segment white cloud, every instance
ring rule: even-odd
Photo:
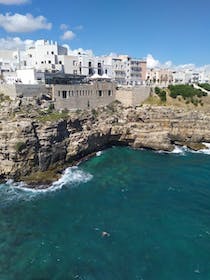
[[[153,68],[161,66],[160,65],[160,64],[159,60],[157,60],[150,54],[148,54],[146,58],[147,63],[147,67],[149,68]]]
[[[190,70],[196,69],[196,68],[195,64],[190,63],[188,64],[183,64],[175,66],[173,67],[176,68],[177,70],[181,70],[192,69]]]
[[[86,54],[90,56],[94,56],[94,55],[93,51],[89,49],[90,50],[85,50],[82,48],[80,48],[72,50],[68,44],[64,44],[62,45],[68,49],[68,55],[76,55],[80,54],[84,55]]]
[[[74,32],[70,30],[66,30],[62,36],[61,37],[62,40],[71,40],[76,36]]]
[[[23,40],[21,38],[17,37],[8,37],[6,38],[0,38],[0,49],[16,50],[17,49],[23,50],[27,47],[34,45],[34,41],[29,39]]]
[[[162,63],[158,60],[153,57],[153,55],[149,54],[148,54],[146,59],[147,61],[147,67],[150,68],[156,68],[169,69],[179,71],[191,70],[198,71],[206,71],[206,72],[210,71],[210,65],[204,65],[200,67],[196,67],[196,65],[192,63],[176,65],[171,61],[170,60],[163,63]]]
[[[67,30],[68,29],[68,25],[66,24],[61,24],[60,27],[61,30]]]
[[[94,54],[92,50],[85,50],[82,48],[77,48],[79,49],[69,50],[69,54],[72,55],[76,55],[81,54],[85,55],[94,56]]]
[[[198,70],[208,72],[210,73],[210,64],[206,65],[205,65],[198,67]]]
[[[161,68],[166,69],[170,68],[168,69],[174,68],[173,62],[170,60],[163,63],[162,63],[157,59],[154,58],[152,54],[148,54],[146,58],[147,64],[147,68]]]
[[[168,60],[170,61],[166,61],[162,66],[164,68],[172,68],[173,66],[173,65],[172,61]]]
[[[30,2],[27,0],[0,0],[0,4],[9,5],[17,5],[24,4]]]
[[[52,24],[47,22],[47,20],[44,16],[40,16],[34,17],[33,15],[29,14],[24,15],[16,13],[17,14],[12,15],[9,13],[4,14],[6,15],[0,14],[0,26],[8,32],[19,33],[24,33],[31,32],[42,29],[47,29],[47,30],[51,29],[52,25]]]
[[[112,52],[107,56],[116,57],[118,56],[117,53],[113,52]]]
[[[73,29],[78,30],[79,30],[79,31],[84,29],[84,26],[83,25],[79,25],[77,26]]]

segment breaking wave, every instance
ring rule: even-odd
[[[179,146],[175,146],[174,150],[170,152],[171,151],[164,151],[162,150],[156,152],[158,153],[173,154],[185,155],[188,150],[188,148],[184,146],[183,147]]]
[[[92,179],[93,176],[89,173],[83,171],[83,170],[76,166],[77,167],[70,167],[66,169],[60,179],[52,184],[50,187],[41,189],[36,189],[28,188],[26,184],[22,182],[17,183],[11,180],[9,180],[4,184],[0,184],[0,194],[1,198],[0,207],[5,205],[12,201],[17,200],[15,201],[22,200],[27,201],[37,197],[37,195],[46,194],[44,193],[53,192],[61,189],[64,187],[75,187],[79,185],[81,183],[85,183]]]
[[[184,147],[176,146],[175,146],[174,150],[171,152],[169,152],[173,154],[177,154],[186,155],[184,154],[188,151],[187,147],[183,146]]]
[[[175,146],[174,150],[170,152],[166,151],[161,151],[163,150],[156,152],[159,153],[166,153],[173,154],[186,155],[187,151],[189,153],[200,153],[208,155],[210,155],[210,143],[201,143],[203,144],[207,147],[206,148],[196,151],[193,150],[188,148],[185,146]]]
[[[198,151],[192,151],[195,153],[201,153],[205,154],[210,155],[210,143],[202,143],[207,147]]]

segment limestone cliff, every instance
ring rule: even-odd
[[[166,107],[155,107],[145,106],[133,108],[124,108],[119,104],[112,105],[92,111],[73,112],[68,114],[56,116],[46,111],[46,116],[40,118],[40,113],[38,108],[32,104],[22,105],[20,102],[12,105],[10,111],[6,105],[1,107],[0,136],[0,178],[4,180],[11,178],[18,180],[22,179],[32,173],[54,170],[58,171],[74,162],[83,158],[88,155],[112,145],[128,145],[135,148],[147,148],[157,150],[173,150],[175,144],[186,145],[194,149],[198,149],[202,146],[201,142],[210,142],[210,115],[195,111],[185,111],[181,109]],[[46,181],[49,179],[45,177]]]

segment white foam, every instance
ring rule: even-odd
[[[187,149],[185,146],[181,147],[179,146],[175,146],[174,150],[170,153],[176,154],[180,154],[184,155]]]
[[[175,146],[173,151],[169,152],[171,151],[162,151],[164,150],[157,151],[157,153],[161,153],[174,154],[185,155],[186,151],[188,151],[188,150],[184,145],[183,147],[179,146]]]
[[[198,150],[198,151],[193,150],[189,149],[188,150],[189,152],[194,153],[199,153],[203,154],[210,155],[210,143],[207,143],[203,142],[202,145],[203,143],[206,147],[206,148]]]
[[[36,197],[40,194],[44,194],[44,193],[56,191],[63,188],[64,187],[75,187],[79,185],[81,183],[85,183],[92,179],[92,175],[86,172],[85,172],[78,167],[77,166],[75,167],[71,167],[66,169],[60,179],[52,184],[50,187],[43,189],[38,189],[28,188],[26,184],[22,182],[18,183],[16,183],[12,180],[8,180],[5,184],[0,185],[0,193],[1,197],[5,203],[7,203],[14,200],[30,200]]]
[[[174,150],[170,152],[166,151],[161,151],[163,150],[158,151],[158,153],[168,153],[173,154],[186,155],[186,152],[191,153],[200,153],[208,155],[210,155],[210,143],[203,142],[202,144],[203,144],[207,147],[203,149],[201,149],[197,151],[190,149],[185,146],[175,146]]]
[[[55,190],[60,189],[67,185],[71,185],[71,187],[75,186],[81,183],[85,183],[92,179],[93,176],[92,175],[81,170],[79,167],[75,166],[76,167],[71,167],[66,169],[63,175],[58,181],[54,182],[50,188],[51,190]]]
[[[205,154],[210,155],[210,143],[204,143],[206,142],[202,143],[203,144],[208,148],[206,148],[202,149],[197,152],[201,153]]]
[[[100,156],[104,153],[102,151],[98,151],[96,154],[96,156]]]

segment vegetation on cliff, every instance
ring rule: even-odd
[[[208,91],[210,91],[210,84],[208,83],[201,83],[203,84],[198,84],[200,87]]]
[[[159,97],[162,102],[166,102],[167,98],[166,97],[166,91],[162,89],[158,88],[160,87],[155,87],[155,92]]]
[[[200,98],[207,95],[207,93],[203,92],[199,89],[195,89],[192,85],[169,85],[168,88],[170,91],[170,96],[173,98],[177,98],[178,96],[182,96],[184,99],[197,97]]]
[[[156,150],[164,150],[169,151],[173,150],[175,144],[181,143],[190,147],[198,148],[202,142],[210,142],[210,116],[194,110],[188,111],[182,108],[168,107],[169,102],[183,97],[174,98],[170,97],[168,89],[159,91],[157,88],[154,97],[160,102],[156,105],[165,104],[161,107],[146,105],[124,108],[118,101],[114,102],[108,106],[87,110],[67,111],[59,112],[54,109],[50,102],[35,99],[27,100],[19,99],[8,103],[6,101],[2,103],[1,112],[2,119],[0,125],[0,178],[3,179],[13,178],[17,180],[23,179],[28,182],[36,182],[39,178],[44,181],[49,182],[49,178],[56,178],[60,176],[59,171],[63,168],[100,150],[113,145],[126,145],[136,148],[146,148]]]

